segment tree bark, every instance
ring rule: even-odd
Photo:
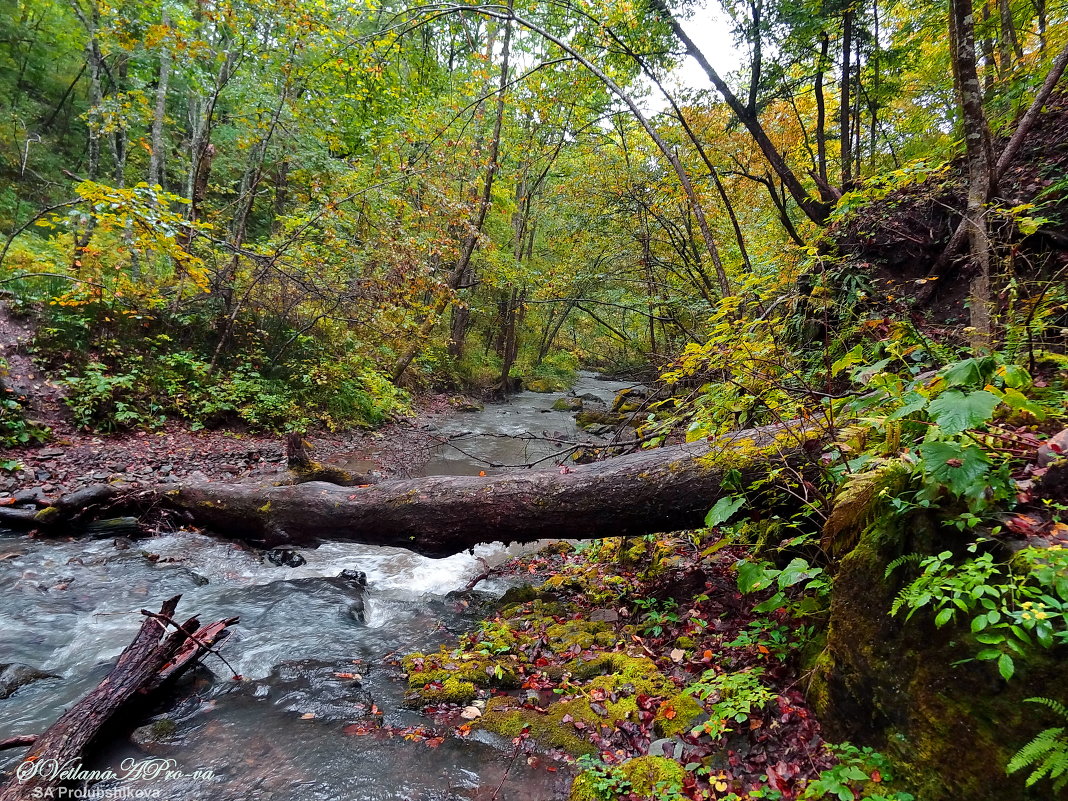
[[[151,151],[147,182],[151,186],[161,185],[163,181],[164,159],[164,125],[168,90],[172,60],[168,41],[162,41],[160,51],[160,63],[155,106],[150,136]],[[170,21],[168,12],[164,11],[162,18],[162,26],[169,29]]]
[[[841,187],[843,193],[850,191],[852,184],[852,136],[850,104],[852,36],[854,13],[852,9],[847,9],[843,16],[843,25],[841,59],[842,58],[841,73],[839,121],[840,125]]]
[[[950,25],[954,32],[955,46],[953,56],[956,66],[969,171],[966,222],[974,272],[970,285],[969,307],[973,349],[978,352],[989,352],[993,345],[991,248],[984,206],[990,195],[994,169],[989,128],[983,107],[983,96],[977,68],[972,0],[952,0]]]
[[[103,727],[138,696],[158,689],[193,664],[222,638],[227,627],[238,621],[234,619],[217,622],[201,630],[195,616],[166,638],[166,620],[170,622],[181,595],[165,601],[158,615],[142,610],[145,619],[134,639],[119,657],[116,666],[95,689],[61,716],[47,731],[33,739],[32,747],[22,760],[22,764],[33,763],[44,766],[55,764],[62,768],[75,764]],[[24,801],[28,799],[57,797],[59,788],[66,783],[59,777],[42,769],[20,780],[18,771],[0,790],[0,801]]]
[[[363,487],[344,487],[319,481],[287,486],[236,485],[206,482],[154,489],[135,496],[118,497],[106,513],[114,515],[116,508],[170,509],[194,525],[263,547],[313,546],[323,539],[400,547],[432,557],[446,557],[485,542],[531,542],[546,538],[581,539],[671,531],[700,526],[709,507],[730,491],[722,482],[732,468],[741,474],[741,485],[752,485],[789,465],[791,478],[808,463],[804,430],[784,425],[735,432],[711,442],[704,441],[647,450],[591,464],[490,476],[443,476],[387,481]],[[50,527],[67,534],[61,515],[53,515]]]

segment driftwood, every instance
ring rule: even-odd
[[[60,717],[50,728],[41,735],[13,738],[0,745],[32,745],[21,764],[46,765],[64,765],[78,759],[106,725],[135,701],[159,690],[194,664],[226,635],[227,627],[237,622],[236,618],[217,622],[201,629],[195,616],[180,625],[171,618],[181,596],[177,596],[165,602],[158,614],[142,610],[145,619],[133,641],[120,655],[116,665],[97,687]],[[20,776],[17,768],[16,773],[0,790],[0,801],[22,801],[34,798],[55,798],[64,780],[44,770]],[[168,627],[177,629],[167,636]]]
[[[738,432],[711,443],[704,441],[647,450],[587,465],[511,473],[492,477],[444,476],[387,481],[371,486],[344,487],[322,481],[280,486],[202,482],[149,490],[134,496],[118,497],[102,510],[114,515],[115,507],[167,508],[187,522],[224,536],[266,547],[313,546],[323,539],[395,546],[435,557],[449,556],[488,541],[529,542],[541,539],[579,539],[664,532],[701,525],[707,510],[727,492],[723,482],[729,470],[738,470],[747,485],[785,467],[797,471],[810,462],[805,432],[782,425]],[[37,514],[55,528],[65,516],[45,510]],[[65,498],[56,507],[73,508]]]

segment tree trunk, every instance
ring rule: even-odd
[[[850,191],[852,184],[852,133],[850,103],[852,39],[854,13],[852,9],[847,9],[843,16],[842,53],[839,120],[840,124],[841,179],[841,189],[843,193]]]
[[[829,36],[824,32],[821,37],[820,53],[814,87],[817,114],[815,135],[817,150],[817,168],[819,177],[818,186],[825,202],[834,202],[834,198],[825,189],[830,189],[827,166],[826,125],[826,104],[824,92],[824,78],[830,43]]]
[[[150,135],[151,139],[150,143],[151,151],[147,183],[151,186],[161,185],[163,181],[164,159],[164,126],[167,96],[172,61],[168,41],[161,41],[159,75],[156,94],[156,101]],[[170,20],[168,13],[164,10],[161,23],[164,28],[169,28]]]
[[[790,477],[808,463],[804,432],[785,426],[769,426],[730,434],[711,443],[704,441],[646,450],[596,463],[557,469],[518,472],[497,476],[442,476],[388,481],[364,487],[344,487],[320,481],[288,486],[233,485],[207,482],[154,489],[134,496],[118,496],[102,513],[113,515],[116,509],[169,507],[188,522],[232,538],[267,547],[286,545],[312,546],[323,539],[400,547],[433,557],[445,557],[489,541],[530,542],[545,538],[580,539],[664,532],[700,526],[708,509],[731,490],[723,485],[726,474],[739,470],[743,485],[753,485],[791,465]],[[64,522],[76,513],[76,504],[60,501],[66,512],[49,516],[50,529],[70,533]]]
[[[969,172],[966,222],[974,273],[971,281],[969,307],[973,349],[978,352],[989,352],[993,345],[992,302],[992,257],[984,206],[990,194],[994,169],[989,128],[983,107],[983,96],[977,70],[972,0],[951,0],[951,25],[954,30],[955,47],[953,57],[956,65]]]

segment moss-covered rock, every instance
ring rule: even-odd
[[[582,398],[566,396],[556,400],[551,407],[554,411],[571,412],[577,412],[583,409],[584,403]]]
[[[700,703],[690,694],[680,693],[662,703],[657,711],[654,721],[655,731],[662,737],[675,737],[688,733],[697,723],[704,714],[704,710]]]
[[[1063,685],[1065,650],[1033,653],[1016,659],[1018,672],[1010,682],[1003,681],[992,663],[970,661],[977,650],[964,627],[949,625],[936,629],[929,614],[919,613],[906,623],[903,616],[891,618],[888,611],[905,578],[902,571],[884,580],[885,565],[904,553],[930,553],[959,546],[927,516],[916,515],[897,529],[884,525],[871,527],[862,536],[857,547],[842,560],[836,577],[825,650],[809,652],[807,667],[812,677],[808,699],[819,715],[829,738],[873,746],[891,759],[903,784],[924,801],[994,801],[1027,801],[1050,798],[1051,787],[1042,783],[1026,789],[1024,773],[1006,778],[1005,767],[1012,754],[1044,727],[1022,699],[1042,694],[1068,702]]]
[[[569,712],[566,704],[552,704],[546,713],[523,708],[518,700],[510,697],[500,696],[488,700],[484,713],[472,723],[472,728],[479,728],[510,738],[518,736],[527,728],[530,737],[543,748],[558,748],[574,756],[596,753],[597,749],[580,735],[580,731],[569,721],[565,723],[563,719]]]
[[[494,688],[511,689],[519,686],[520,679],[513,663],[481,654],[452,652],[443,649],[433,654],[412,653],[402,660],[403,669],[407,675],[410,694],[407,699],[408,706],[417,706],[448,703],[466,703],[475,698],[480,689]]]
[[[681,789],[686,773],[682,765],[672,760],[656,756],[645,756],[629,760],[621,765],[610,769],[618,779],[629,784],[630,792],[641,797],[661,798],[665,795],[664,790],[671,788]],[[587,771],[578,776],[573,782],[568,801],[603,801],[604,795],[598,791],[596,784],[597,778],[593,772]]]
[[[524,389],[534,392],[543,393],[560,392],[569,389],[569,384],[565,379],[554,377],[529,377],[522,380]]]

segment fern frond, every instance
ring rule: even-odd
[[[1006,773],[1011,774],[1029,766],[1033,769],[1026,781],[1026,786],[1030,787],[1046,777],[1053,782],[1054,790],[1059,791],[1068,785],[1068,739],[1065,726],[1044,729],[1013,756],[1006,767]],[[1041,704],[1068,720],[1068,707],[1053,699],[1041,697],[1033,697],[1024,700],[1033,703]]]
[[[1028,702],[1041,704],[1046,706],[1062,717],[1068,720],[1068,707],[1054,699],[1043,697],[1032,697],[1024,700]]]
[[[884,574],[884,579],[889,577],[894,570],[903,565],[909,563],[919,564],[924,558],[923,554],[917,553],[911,553],[903,555],[892,561],[886,566]]]
[[[836,496],[834,506],[823,528],[822,548],[831,553],[845,553],[855,546],[861,532],[876,510],[881,493],[885,490],[897,490],[910,473],[910,468],[900,459],[888,461],[879,460],[874,468],[849,476]]]

